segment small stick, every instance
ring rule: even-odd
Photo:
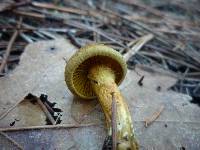
[[[21,150],[23,150],[23,147],[19,144],[12,138],[10,137],[6,134],[2,132],[0,132],[1,135],[3,136],[16,146]]]
[[[24,100],[24,99],[17,102],[6,111],[2,114],[1,113],[0,120],[1,120],[8,115],[9,112],[13,110],[16,106]]]
[[[0,10],[0,12],[2,12],[6,10],[10,10],[15,9],[19,7],[24,6],[30,4],[31,1],[30,0],[26,0],[24,1],[23,1],[16,3],[10,5]]]
[[[63,114],[59,113],[55,121],[54,125],[56,125],[58,121],[62,115]]]
[[[124,54],[124,59],[127,61],[140,50],[141,50],[142,47],[148,42],[154,38],[154,35],[153,34],[150,34],[146,35],[135,40],[129,43],[128,46],[131,47],[129,51],[128,52]]]
[[[77,41],[75,37],[72,33],[68,32],[66,34],[72,44],[79,48],[83,47],[82,46],[78,41],[78,39]]]
[[[19,131],[30,130],[45,129],[55,129],[70,128],[74,128],[85,127],[98,125],[100,124],[95,123],[91,123],[89,124],[66,124],[52,125],[36,126],[21,127],[5,128],[0,128],[0,132],[5,131],[3,132],[12,131]]]
[[[56,122],[55,121],[55,120],[50,113],[47,108],[39,98],[37,98],[37,101],[39,105],[49,120],[54,126]]]
[[[45,114],[52,124],[55,124],[56,123],[54,119],[51,115],[47,108],[38,97],[37,100],[37,101],[39,105]],[[9,112],[13,110],[17,105],[21,103],[21,102],[25,99],[21,100],[16,103],[12,106],[4,113],[0,116],[0,120],[7,116]]]
[[[47,17],[45,15],[37,13],[28,12],[16,10],[11,11],[14,12],[16,14],[24,16],[32,17],[40,19],[44,19]]]
[[[0,66],[0,73],[2,73],[5,67],[9,56],[11,51],[11,49],[19,33],[18,29],[17,31],[16,29],[12,36],[8,44],[5,55],[4,56],[2,62]],[[19,29],[21,27],[22,19],[21,17],[17,26]]]
[[[112,116],[111,120],[112,128],[112,150],[116,150],[117,146],[117,107],[115,98],[114,93],[111,93],[112,97]]]
[[[48,103],[44,101],[44,103],[43,103],[46,107],[49,112],[53,114],[54,113],[55,113],[53,109],[47,104]]]
[[[156,120],[161,114],[164,109],[164,105],[163,107],[162,105],[158,111],[154,112],[152,116],[145,119],[145,126],[146,128]]]
[[[139,86],[143,86],[144,75],[139,79],[138,84]]]
[[[49,3],[44,3],[36,2],[32,2],[32,5],[36,7],[42,8],[51,9],[59,11],[68,13],[72,13],[82,15],[87,15],[87,12],[83,10],[79,9],[72,8],[66,7],[57,6]]]
[[[198,83],[192,92],[195,94],[197,94],[195,93],[199,90],[200,86],[200,83]]]

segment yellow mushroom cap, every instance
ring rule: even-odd
[[[119,85],[125,77],[127,69],[126,63],[120,53],[109,47],[102,44],[92,44],[86,46],[82,48],[73,55],[69,60],[66,65],[65,72],[65,80],[67,85],[71,92],[80,97],[86,99],[91,99],[96,97],[95,93],[93,92],[91,84],[90,79],[88,79],[88,73],[90,68],[95,65],[106,65],[112,69],[115,74],[115,83]]]

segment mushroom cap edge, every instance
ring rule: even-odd
[[[120,85],[123,80],[125,77],[127,71],[127,67],[126,63],[121,54],[110,47],[107,46],[102,44],[90,44],[79,49],[69,60],[66,65],[65,70],[65,81],[70,91],[75,95],[85,99],[92,99],[96,97],[95,95],[91,95],[89,96],[78,91],[75,84],[74,83],[73,78],[75,70],[88,59],[93,57],[96,56],[103,56],[108,57],[112,59],[121,66],[122,74],[121,78],[116,84]]]

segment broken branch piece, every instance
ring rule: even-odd
[[[37,98],[37,102],[47,117],[54,126],[56,122],[50,113],[47,108],[39,98]]]
[[[95,126],[101,125],[102,124],[93,123],[90,123],[86,124],[66,124],[50,125],[34,126],[20,127],[4,128],[0,128],[0,132],[6,132],[17,131],[32,130],[47,129],[58,129],[73,128],[78,128],[82,127]]]
[[[161,114],[164,109],[164,106],[161,106],[158,111],[154,112],[152,116],[148,118],[145,119],[145,126],[146,128],[158,118]]]
[[[116,119],[117,125],[116,134],[118,143],[117,144],[117,150],[121,150],[128,149],[134,150],[138,149],[138,145],[135,138],[133,128],[131,117],[128,107],[124,99],[119,90],[117,85],[121,83],[125,76],[127,67],[125,62],[121,54],[111,48],[104,45],[98,44],[92,44],[82,48],[74,55],[71,58],[68,62],[65,69],[65,79],[66,83],[71,91],[76,95],[85,99],[91,99],[97,97],[102,108],[106,119],[106,123],[108,131],[108,137],[112,137],[112,100],[114,95],[117,107],[116,114]]]

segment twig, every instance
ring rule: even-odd
[[[53,125],[55,125],[56,121],[55,120],[50,113],[47,108],[39,98],[37,98],[37,101],[39,105],[45,114],[46,116]]]
[[[155,38],[169,46],[170,46],[175,43],[172,41],[169,42],[169,40],[163,36],[163,35],[158,32],[155,32],[145,24],[143,24],[140,22],[135,21],[130,19],[130,18],[127,17],[114,12],[107,9],[104,9],[100,8],[101,10],[110,14],[111,16],[112,14],[114,18],[120,18],[129,22],[133,23],[133,24],[138,26],[138,27],[147,31],[148,32],[154,34],[152,35],[156,35]]]
[[[188,72],[189,72],[189,68],[187,66],[187,68],[179,80],[180,80],[180,91],[182,94],[183,90],[183,84],[185,79],[185,75],[186,77]]]
[[[43,103],[50,113],[53,113],[51,114],[55,113],[53,109],[51,109],[53,108],[49,106],[45,100]],[[56,111],[56,113],[57,113],[57,112]]]
[[[117,41],[109,36],[103,31],[102,30],[95,27],[89,26],[85,24],[75,21],[65,21],[65,25],[66,24],[70,26],[76,27],[76,28],[88,30],[94,32],[95,32],[100,35],[109,40],[123,47],[124,48],[129,48],[120,42],[118,41]]]
[[[188,66],[186,67],[191,68],[196,70],[200,70],[200,68],[196,66],[189,62],[188,64],[188,62],[183,60],[179,60],[175,58],[170,57],[166,55],[164,56],[163,54],[162,59],[166,59],[166,60],[175,62],[184,66]],[[143,50],[142,52],[138,52],[138,54],[139,54],[152,57],[158,58],[161,59],[159,58],[161,57],[156,54],[149,52],[145,51],[145,53]]]
[[[156,120],[161,114],[164,109],[164,108],[163,104],[158,111],[154,112],[152,116],[145,119],[144,118],[145,122],[145,126],[146,128]]]
[[[91,123],[89,124],[64,124],[52,125],[36,126],[21,127],[7,128],[0,128],[0,132],[5,131],[3,132],[14,131],[18,131],[31,130],[46,129],[56,129],[69,128],[73,128],[86,127],[100,125],[100,124],[95,123]]]
[[[9,112],[13,110],[16,106],[24,100],[24,99],[17,102],[12,106],[8,109],[7,108],[7,112],[6,110],[2,115],[1,113],[0,120],[1,120],[8,115]]]
[[[138,82],[137,82],[139,86],[143,86],[144,74],[139,80]]]
[[[79,9],[64,7],[58,6],[51,4],[46,3],[32,2],[32,5],[36,7],[50,9],[56,10],[64,12],[77,14],[82,15],[86,15],[87,13],[88,12]]]
[[[6,7],[5,7],[2,9],[0,11],[1,12],[8,10],[14,9],[18,7],[24,6],[30,4],[31,1],[29,0],[24,0],[26,1],[22,1],[17,3],[13,3]],[[2,3],[2,2],[1,1],[1,3]]]
[[[124,58],[127,62],[129,59],[129,58],[136,54],[146,43],[152,39],[153,39],[154,36],[151,34],[147,34],[149,35],[146,35],[137,39],[133,41],[128,44],[129,47],[132,46],[131,50],[129,50],[125,55],[124,53]]]
[[[44,112],[45,114],[52,124],[55,124],[56,122],[52,116],[51,115],[47,108],[38,97],[37,100],[37,101],[39,105]],[[8,115],[9,112],[11,111],[19,104],[26,99],[22,99],[24,100],[21,100],[17,102],[12,106],[4,113],[0,116],[0,120],[1,120]]]
[[[0,66],[0,73],[2,73],[5,67],[9,56],[13,45],[19,33],[18,29],[17,31],[16,29],[12,36],[8,44],[5,55],[4,56],[2,62]],[[22,19],[21,17],[17,26],[19,29],[21,27]]]
[[[200,87],[200,83],[197,85],[196,86],[192,92],[195,94],[199,89]]]
[[[75,45],[77,48],[81,48],[82,46],[71,32],[67,32],[66,34],[73,45]]]
[[[61,113],[58,113],[58,115],[55,121],[54,125],[56,125],[58,121],[62,115]]]
[[[112,116],[111,120],[112,128],[112,150],[116,150],[117,146],[117,106],[115,98],[114,93],[111,93],[112,97],[112,109],[111,107],[112,111]]]
[[[20,15],[25,16],[32,17],[40,19],[46,19],[46,16],[42,14],[29,12],[21,11],[17,10],[13,10],[14,13]]]
[[[16,146],[21,150],[23,150],[23,147],[19,144],[13,139],[6,134],[2,132],[0,132],[1,135],[3,136]]]

